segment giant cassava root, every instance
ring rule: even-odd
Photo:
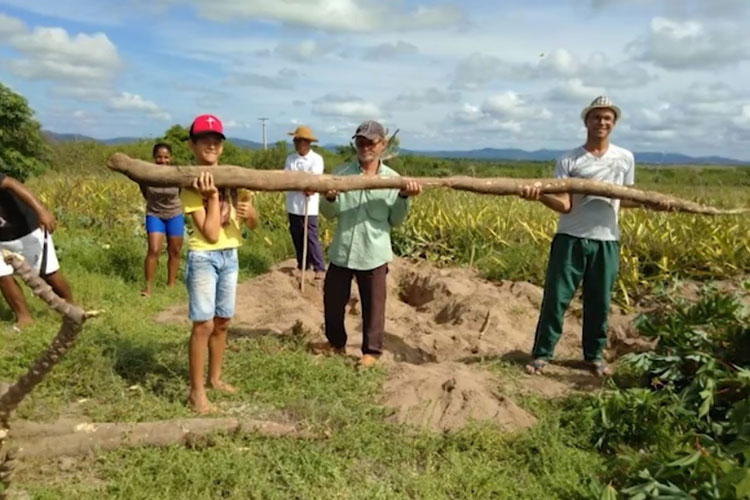
[[[52,289],[24,260],[22,256],[3,250],[3,259],[32,291],[38,297],[53,309],[63,316],[62,324],[51,344],[32,365],[26,374],[20,376],[16,382],[0,395],[0,499],[5,499],[16,464],[17,453],[13,450],[3,451],[3,443],[9,436],[10,427],[9,422],[12,413],[22,401],[47,375],[66,353],[73,343],[87,319],[99,314],[95,312],[86,312],[74,305],[68,303],[54,293]]]
[[[334,190],[339,192],[366,189],[401,189],[411,180],[417,181],[425,188],[441,187],[483,194],[506,195],[520,195],[526,187],[539,187],[542,193],[550,194],[569,193],[600,196],[632,201],[648,207],[662,204],[672,211],[711,215],[727,215],[750,213],[750,208],[724,209],[700,204],[651,191],[645,191],[603,182],[577,178],[559,179],[476,178],[464,176],[443,177],[395,177],[318,175],[301,172],[289,172],[278,170],[256,170],[235,166],[200,167],[192,166],[161,166],[131,158],[121,153],[114,153],[107,162],[111,170],[122,173],[135,182],[156,186],[190,187],[200,172],[210,169],[217,187],[246,188],[258,191],[306,191],[323,193]]]
[[[306,430],[298,429],[295,425],[264,420],[257,420],[246,418],[221,417],[217,418],[191,418],[149,422],[129,423],[81,423],[35,424],[31,423],[19,424],[19,432],[14,432],[12,443],[20,459],[36,457],[43,458],[84,455],[94,452],[129,447],[151,446],[162,447],[180,444],[188,445],[199,443],[199,439],[218,432],[232,433],[239,432],[252,433],[272,437],[283,437],[303,439],[313,439],[322,437]]]

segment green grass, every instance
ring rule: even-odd
[[[217,435],[196,448],[136,449],[104,453],[63,471],[52,464],[31,464],[18,475],[15,485],[39,499],[299,498],[303,499],[402,498],[584,499],[597,496],[596,477],[604,477],[605,460],[581,438],[586,434],[575,422],[576,405],[520,396],[516,402],[539,417],[539,424],[522,435],[505,435],[487,426],[473,426],[453,435],[428,434],[385,423],[386,411],[377,405],[385,374],[381,371],[357,373],[351,361],[312,357],[294,337],[232,337],[225,362],[226,378],[240,389],[236,397],[211,395],[225,412],[259,418],[282,415],[331,437],[306,441],[245,435]],[[29,183],[59,216],[61,226],[55,237],[64,272],[71,283],[77,302],[90,309],[104,309],[106,314],[87,323],[78,344],[20,408],[17,417],[45,421],[67,416],[101,421],[133,422],[190,416],[186,408],[188,324],[156,324],[153,315],[187,298],[181,285],[170,291],[159,286],[148,301],[139,296],[145,243],[140,196],[135,185],[114,178],[51,175]],[[517,200],[434,193],[414,201],[413,219],[394,237],[398,250],[408,255],[418,255],[448,264],[474,264],[492,278],[541,280],[554,216],[537,206],[529,206]],[[292,252],[279,195],[260,195],[261,228],[249,235],[240,253],[242,279],[259,274]],[[10,380],[21,374],[52,337],[60,322],[39,301],[29,298],[36,324],[20,336],[0,327],[0,380]],[[719,198],[723,186],[735,174],[722,171],[709,176],[714,187],[671,186],[679,193],[740,204],[750,202],[747,192],[740,187]],[[692,264],[681,267],[727,278],[750,267],[744,250],[711,269],[714,257],[691,256]],[[647,237],[633,252],[639,260],[669,250],[677,255],[686,233],[678,231],[675,241]],[[479,220],[472,229],[443,221],[440,232],[429,226],[438,209],[459,206]],[[708,231],[710,224],[738,234],[738,248],[748,227],[744,219],[713,219],[698,229]],[[488,366],[502,380],[519,376],[518,365],[491,362]],[[635,281],[661,275],[638,264],[626,264],[626,270],[636,270]],[[649,231],[659,233],[675,216],[657,215]],[[702,233],[694,231],[692,245],[708,244]],[[332,226],[327,221],[321,226],[324,240],[330,239]],[[0,319],[12,319],[6,307],[0,306]],[[164,262],[160,264],[158,283],[164,283]],[[503,232],[489,237],[484,226]],[[677,226],[688,226],[699,219],[686,219]],[[536,224],[527,228],[520,222],[528,219]],[[542,171],[545,165],[528,167]]]

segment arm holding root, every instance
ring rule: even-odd
[[[33,194],[22,183],[11,177],[5,176],[0,185],[0,188],[9,190],[13,193],[25,204],[32,209],[39,219],[39,225],[47,230],[51,233],[55,230],[57,223],[55,218]]]
[[[572,200],[569,193],[551,194],[543,194],[540,187],[536,186],[525,186],[520,195],[521,198],[531,201],[539,201],[546,206],[556,212],[564,214],[569,213],[572,208]]]

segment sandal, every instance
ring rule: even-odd
[[[525,367],[526,372],[531,375],[535,375],[542,374],[547,365],[549,364],[547,360],[541,359],[534,359],[532,362],[528,363]]]
[[[590,368],[593,374],[597,377],[601,378],[608,377],[612,375],[612,371],[610,367],[606,363],[603,359],[589,362]]]

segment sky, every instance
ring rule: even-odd
[[[268,142],[288,139],[287,133],[301,123],[312,127],[322,144],[344,144],[362,119],[379,119],[392,131],[398,129],[403,148],[423,150],[456,150],[477,148],[568,149],[580,144],[586,136],[579,113],[596,95],[608,95],[623,111],[612,141],[634,151],[679,152],[694,155],[721,155],[750,161],[750,38],[745,33],[750,20],[750,0],[509,0],[503,1],[345,0],[0,0],[0,82],[26,96],[45,130],[96,137],[158,137],[173,123],[188,125],[195,115],[212,112],[224,122],[227,136],[261,141],[260,117],[268,117]]]

